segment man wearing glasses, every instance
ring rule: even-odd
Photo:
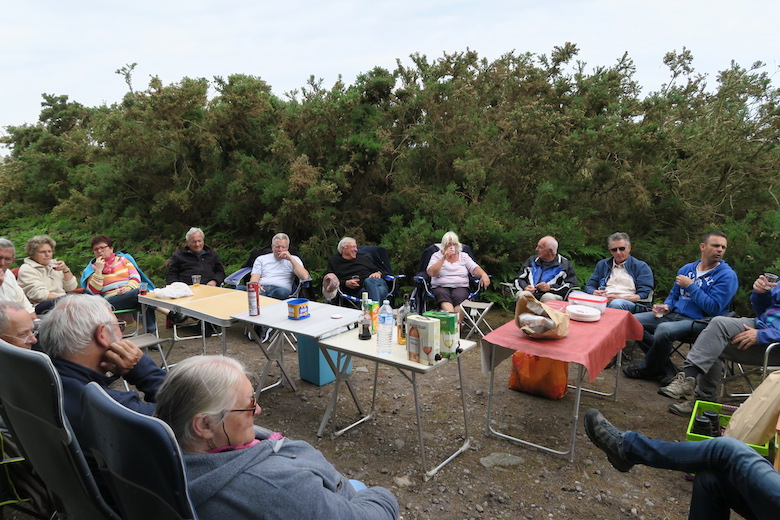
[[[33,320],[29,312],[27,312],[23,306],[16,302],[4,301],[0,301],[0,338],[12,345],[23,348],[30,349],[38,342],[35,333]]]
[[[599,261],[588,281],[585,289],[587,293],[607,297],[608,301],[607,307],[625,310],[633,313],[637,311],[637,302],[648,298],[653,289],[654,283],[653,274],[648,264],[631,256],[631,245],[629,236],[625,233],[619,232],[608,236],[608,248],[612,257]]]
[[[37,317],[33,306],[25,295],[24,292],[18,284],[15,276],[9,269],[16,259],[16,253],[14,244],[9,240],[4,237],[0,237],[0,300],[16,302],[20,304],[33,318]]]
[[[652,311],[634,315],[644,328],[644,338],[638,344],[646,354],[644,360],[639,364],[624,366],[623,371],[627,377],[642,379],[661,379],[661,386],[667,385],[679,373],[669,358],[674,342],[692,335],[697,336],[706,326],[710,318],[726,314],[738,287],[737,275],[723,259],[727,245],[727,237],[723,232],[713,231],[704,235],[700,244],[701,258],[682,267],[678,272],[670,292],[664,303],[654,305]]]

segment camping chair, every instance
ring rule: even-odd
[[[259,256],[272,253],[272,249],[269,245],[261,248],[256,248],[252,250],[241,268],[232,273],[226,277],[223,283],[223,287],[228,287],[246,291],[246,283],[250,274],[255,261]],[[311,299],[311,295],[309,292],[311,285],[311,278],[304,280],[296,279],[294,289],[290,296],[292,298],[296,298],[301,297]],[[296,247],[290,247],[289,252],[293,255],[301,257]]]
[[[388,287],[388,293],[387,298],[390,302],[392,306],[399,280],[403,279],[406,275],[394,275],[388,252],[383,246],[359,246],[357,255],[365,255],[369,257],[375,265],[379,268]],[[362,304],[362,298],[359,296],[354,296],[344,292],[340,285],[336,297],[338,305],[345,303],[355,308],[360,308]]]
[[[437,243],[427,247],[423,252],[418,265],[417,273],[414,278],[415,282],[415,287],[412,293],[410,300],[413,312],[418,314],[422,314],[428,309],[427,300],[434,298],[431,287],[431,278],[426,271],[431,257],[440,248]],[[482,290],[481,281],[477,277],[470,276],[470,292],[467,300],[474,300]],[[470,246],[463,244],[462,251],[466,253],[476,261],[474,254]],[[482,311],[483,314],[487,312],[489,308]],[[482,319],[476,317],[481,323]]]
[[[62,386],[59,376],[47,355],[40,352],[19,348],[0,340],[0,411],[14,439],[18,441],[20,448],[54,496],[61,518],[88,519],[119,519],[118,515],[107,505],[100,493],[64,411]]]
[[[749,349],[740,350],[728,345],[721,355],[721,359],[724,363],[724,376],[721,382],[721,396],[739,398],[749,397],[756,387],[750,377],[752,375],[759,375],[759,385],[771,371],[780,370],[780,342],[770,344],[763,353],[754,346]],[[750,390],[748,393],[727,393],[725,387],[726,383],[743,378]],[[746,366],[754,367],[746,370]]]
[[[197,515],[188,494],[187,480],[182,453],[173,432],[168,425],[159,419],[138,413],[123,406],[110,397],[97,383],[91,382],[82,390],[82,426],[97,463],[124,520],[139,520],[196,519]]]

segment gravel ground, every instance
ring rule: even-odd
[[[344,474],[372,486],[388,487],[398,498],[402,519],[594,519],[599,518],[686,519],[692,486],[681,474],[639,466],[626,473],[617,472],[587,438],[582,427],[582,417],[589,406],[598,408],[619,428],[636,430],[653,438],[675,441],[684,440],[687,420],[666,411],[670,400],[656,393],[658,383],[621,378],[618,401],[582,394],[574,462],[485,434],[488,378],[481,370],[479,353],[476,348],[462,357],[471,446],[427,482],[423,480],[411,383],[395,369],[380,366],[376,417],[335,439],[329,437],[334,425],[340,428],[359,418],[347,391],[341,393],[336,415],[322,439],[315,435],[334,385],[320,387],[298,379],[297,355],[288,351],[285,364],[298,386],[298,393],[285,386],[262,393],[260,403],[263,409],[255,422],[292,438],[306,440],[319,449]],[[502,363],[496,375],[493,418],[497,430],[564,450],[571,428],[572,393],[556,402],[507,389],[509,362]],[[452,363],[418,380],[429,468],[441,462],[465,441],[456,363]],[[241,359],[254,374],[262,370],[264,358],[256,345],[243,337],[241,325],[228,331],[228,355]],[[352,381],[362,403],[369,407],[375,366],[363,360],[354,360]],[[200,341],[179,342],[168,360],[172,362],[200,353]],[[603,372],[590,388],[609,392],[616,373],[614,367]],[[487,320],[495,327],[513,317],[508,313],[492,311]],[[218,354],[221,348],[218,338],[208,339],[208,354]],[[9,511],[5,518],[28,518],[21,514]]]

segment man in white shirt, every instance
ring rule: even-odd
[[[289,253],[290,238],[284,233],[277,233],[272,240],[272,252],[258,257],[254,262],[251,273],[250,282],[260,282],[260,294],[277,299],[287,299],[293,290],[295,278],[302,280],[309,279],[309,273],[305,268],[300,258]]]
[[[0,237],[0,300],[11,301],[19,303],[33,318],[37,318],[34,308],[17,282],[16,278],[9,268],[16,259],[16,254],[15,247],[11,241],[3,237]]]

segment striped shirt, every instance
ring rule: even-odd
[[[120,287],[128,286],[132,289],[138,288],[140,284],[140,274],[129,259],[119,256],[115,256],[113,261],[108,267],[114,270],[106,274],[96,272],[88,279],[88,287],[91,292],[95,294],[99,294],[106,298],[110,298],[119,294]]]

